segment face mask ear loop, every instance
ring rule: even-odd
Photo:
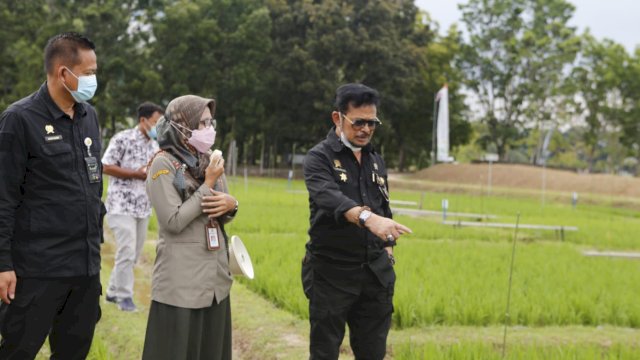
[[[341,135],[344,135],[344,129],[343,131],[344,123],[344,118],[342,113],[339,113],[340,119],[340,131]]]
[[[340,133],[341,131],[340,137],[343,144],[350,149],[355,152],[359,152],[363,148],[355,146],[349,142],[349,141],[343,131],[344,121],[344,120],[341,116],[341,122]]]
[[[65,69],[70,73],[77,79],[79,79],[68,67],[64,66],[63,65],[64,69]],[[71,94],[72,90],[69,89],[64,80],[62,83],[66,90],[70,92]]]
[[[192,130],[185,128],[187,127],[182,126],[179,124],[172,122],[174,121],[169,121],[170,125],[174,127],[175,130],[181,133],[184,137],[188,139],[189,137],[184,134],[181,130],[176,127],[177,126],[181,127],[187,130],[191,131]]]

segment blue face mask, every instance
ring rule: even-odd
[[[157,140],[157,130],[155,124],[152,128],[147,131],[147,135],[153,140]]]
[[[97,82],[97,78],[95,74],[91,75],[83,76],[78,77],[69,69],[65,67],[72,75],[78,79],[78,86],[76,91],[71,90],[63,83],[65,87],[76,101],[77,102],[86,102],[91,99],[94,95],[98,85]]]

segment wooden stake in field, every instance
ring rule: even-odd
[[[509,274],[508,291],[506,308],[505,317],[505,322],[503,338],[502,357],[504,359],[506,353],[506,349],[507,329],[510,322],[510,303],[512,283],[512,278],[514,263],[516,246],[519,226],[520,213],[518,212],[517,216],[515,229],[513,241],[512,254]]]

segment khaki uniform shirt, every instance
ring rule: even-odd
[[[147,190],[151,203],[156,212],[159,226],[159,241],[157,245],[156,258],[152,278],[152,300],[173,306],[196,309],[212,306],[214,299],[218,304],[228,296],[232,283],[232,278],[229,271],[226,243],[219,232],[220,249],[212,251],[207,249],[206,225],[210,219],[202,211],[201,203],[203,196],[213,195],[206,184],[201,185],[190,197],[183,202],[173,182],[177,170],[172,161],[174,157],[166,153],[156,156],[148,172]]]

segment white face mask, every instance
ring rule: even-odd
[[[343,144],[354,152],[358,152],[362,150],[362,148],[361,147],[357,147],[350,143],[344,134],[343,128],[344,124],[344,120],[341,115],[340,137],[340,138]]]

